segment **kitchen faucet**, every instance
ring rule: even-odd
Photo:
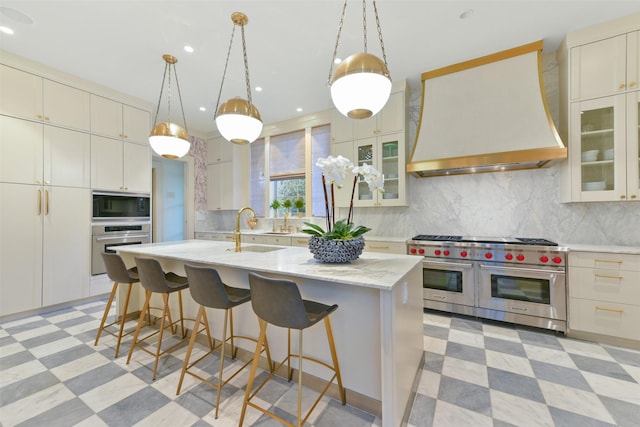
[[[249,210],[253,215],[253,219],[257,219],[255,211],[250,207],[243,207],[237,212],[234,236],[235,248],[235,252],[241,252],[241,244],[240,221],[240,216],[245,210]]]

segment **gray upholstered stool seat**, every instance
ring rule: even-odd
[[[203,355],[195,361],[190,363],[190,359],[196,338],[196,334],[192,334],[185,358],[176,394],[180,393],[185,373],[189,373],[217,390],[215,419],[218,417],[220,399],[222,387],[235,377],[246,367],[251,363],[251,359],[238,368],[227,379],[223,379],[224,360],[226,343],[230,341],[230,357],[235,358],[237,350],[234,346],[234,339],[244,339],[257,342],[256,338],[234,334],[233,327],[233,308],[247,302],[251,299],[250,290],[227,286],[223,283],[217,270],[209,267],[199,267],[186,264],[185,269],[189,283],[190,292],[194,301],[200,305],[195,323],[194,330],[198,328],[201,322],[208,328],[208,321],[205,308],[224,309],[223,338],[216,347],[209,338],[210,351]],[[202,377],[190,369],[218,349],[220,349],[220,359],[218,376],[215,383]],[[270,368],[272,364],[268,346],[266,339],[262,350],[266,351],[267,360]]]
[[[128,356],[127,363],[130,363],[133,352],[136,347],[154,356],[155,360],[152,377],[155,381],[159,357],[175,348],[186,341],[187,335],[184,326],[183,308],[181,291],[189,287],[188,278],[170,272],[165,274],[158,260],[154,259],[135,257],[140,281],[146,292],[146,296]],[[163,300],[162,315],[159,329],[140,339],[139,335],[143,323],[145,310],[157,308],[149,306],[153,292],[161,294]],[[181,338],[178,342],[163,350],[161,349],[164,330],[169,327],[173,335],[176,333],[176,326],[179,321],[181,329]],[[172,321],[169,305],[169,296],[173,293],[178,293],[180,320]],[[154,352],[141,345],[141,343],[159,333],[156,348]],[[208,328],[206,328],[207,335],[211,340]],[[196,334],[198,329],[194,328],[192,334]]]
[[[342,404],[346,403],[345,392],[342,383],[336,350],[330,323],[329,315],[339,307],[335,304],[330,306],[315,301],[303,300],[296,283],[290,280],[270,278],[250,272],[249,277],[252,307],[259,319],[260,327],[260,333],[250,373],[242,409],[239,425],[242,426],[247,406],[251,406],[287,425],[294,426],[276,414],[263,408],[251,401],[261,389],[286,362],[287,366],[288,381],[292,378],[291,359],[294,355],[298,361],[298,388],[297,427],[303,425],[336,378]],[[286,328],[288,333],[288,347],[287,356],[265,380],[253,391],[252,390],[258,364],[260,346],[266,338],[266,332],[268,324]],[[302,365],[303,359],[317,363],[332,371],[333,375],[304,417],[302,413]],[[303,330],[316,324],[324,320],[333,365],[317,359],[303,355]],[[291,354],[291,329],[297,329],[299,333],[298,354]]]
[[[117,338],[115,357],[118,357],[122,337],[132,334],[133,330],[124,333],[124,328],[128,311],[128,307],[133,283],[139,282],[139,277],[137,267],[127,269],[122,259],[118,254],[112,253],[101,253],[107,271],[107,275],[114,283],[99,327],[94,345],[97,345],[103,332],[105,332]],[[122,307],[123,312],[121,316],[110,323],[105,325],[110,310],[118,288],[120,284],[128,284],[124,305]],[[116,332],[106,329],[115,325],[120,326]]]

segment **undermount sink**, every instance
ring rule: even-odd
[[[241,252],[270,252],[284,249],[287,247],[281,246],[244,246],[242,247],[241,248]]]

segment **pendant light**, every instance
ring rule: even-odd
[[[215,120],[219,133],[227,140],[236,144],[248,144],[257,139],[262,131],[263,124],[259,113],[257,109],[252,103],[250,85],[248,62],[246,48],[244,27],[248,22],[248,17],[244,14],[240,12],[235,12],[231,15],[231,19],[234,24],[232,32],[220,88],[216,105],[216,112]],[[243,99],[239,97],[233,98],[228,100],[221,105],[219,104],[234,36],[236,25],[241,28],[243,55],[244,59],[247,99]]]
[[[356,53],[350,56],[339,64],[336,68],[332,78],[333,65],[336,59],[339,41],[344,21],[347,0],[345,0],[339,25],[336,43],[328,77],[328,83],[330,87],[332,100],[337,109],[344,115],[354,119],[362,119],[370,117],[379,112],[385,105],[390,95],[392,84],[388,68],[377,8],[375,0],[372,1],[373,5],[378,34],[382,51],[383,60],[367,52],[366,0],[362,1],[364,43],[364,52]]]
[[[190,148],[189,136],[186,127],[186,122],[181,97],[179,84],[175,66],[177,59],[171,55],[166,54],[161,57],[165,60],[165,67],[158,104],[154,120],[154,126],[149,137],[150,144],[153,150],[158,154],[163,157],[171,159],[177,159],[186,155]],[[179,101],[183,119],[184,128],[177,124],[171,121],[171,73],[172,67],[175,78]],[[164,88],[165,80],[168,80],[167,101],[167,121],[158,123],[159,114]]]

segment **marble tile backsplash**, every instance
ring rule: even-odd
[[[600,245],[640,246],[640,202],[559,203],[559,166],[555,165],[548,168],[519,171],[426,178],[409,177],[410,202],[408,207],[384,208],[355,208],[354,221],[372,228],[371,235],[409,238],[417,234],[452,234],[488,236],[540,237],[563,243],[574,243]],[[553,53],[543,55],[543,76],[548,103],[553,120],[558,123],[559,94],[558,66]],[[235,212],[221,212],[201,211],[196,214],[196,230],[232,230],[235,223]],[[411,94],[409,101],[409,142],[413,144],[420,113],[421,81],[409,79]],[[268,219],[258,224],[259,228],[271,228]]]

